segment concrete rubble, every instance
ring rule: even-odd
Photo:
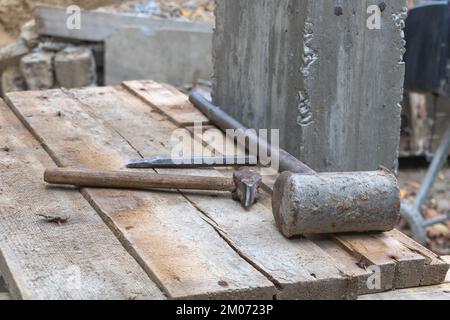
[[[111,6],[107,6],[97,9],[98,11],[111,12],[120,12],[132,14],[137,14],[143,16],[147,16],[182,21],[191,21],[214,22],[214,0],[185,0],[173,1],[161,0],[157,1],[153,0],[136,0],[132,1],[125,1],[118,5]]]
[[[192,84],[202,79],[209,79],[212,73],[211,49],[214,18],[214,0],[146,1],[135,1],[123,1],[118,5],[102,7],[90,12],[122,13],[142,17],[153,17],[167,22],[161,30],[157,27],[126,29],[119,30],[105,40],[77,39],[42,33],[34,20],[27,21],[21,28],[18,40],[0,50],[0,75],[4,71],[5,75],[1,76],[6,92],[13,90],[34,90],[61,87],[70,88],[109,84],[117,84],[124,80],[149,79],[170,83],[179,87],[188,84]],[[199,22],[202,26],[198,24],[185,22]],[[122,44],[127,40],[127,46]]]
[[[96,75],[104,71],[98,66],[103,66],[103,44],[84,43],[79,41],[75,43],[69,41],[40,36],[36,29],[36,24],[34,20],[30,20],[22,26],[20,35],[17,41],[0,49],[0,68],[1,90],[2,94],[13,91],[49,89],[59,87],[71,88],[98,85],[98,79],[103,77]]]
[[[66,88],[71,88],[93,86],[97,83],[96,65],[93,53],[91,49],[86,47],[69,47],[55,54],[54,64],[56,79],[59,85]]]
[[[39,42],[39,36],[36,30],[36,25],[35,20],[30,20],[22,26],[21,30],[20,37],[29,48],[33,48],[37,46]]]
[[[38,90],[49,89],[53,87],[55,82],[54,79],[53,67],[53,63],[54,53],[42,51],[37,51],[24,56],[21,60],[20,64],[20,68],[21,72],[25,79],[27,86],[28,90]]]

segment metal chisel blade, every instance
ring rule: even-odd
[[[127,168],[141,169],[152,168],[150,169],[175,168],[189,168],[212,167],[220,167],[243,166],[256,166],[258,162],[257,158],[253,156],[220,156],[218,157],[192,157],[182,158],[162,157],[158,157],[143,159],[132,160],[127,163]]]

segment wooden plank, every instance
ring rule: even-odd
[[[441,285],[435,286],[422,287],[416,288],[393,291],[377,294],[366,295],[359,297],[359,300],[450,300],[450,283],[446,283]]]
[[[6,285],[2,276],[0,272],[0,292],[6,292],[8,291],[6,287]]]
[[[334,241],[328,237],[315,235],[316,236],[308,236],[308,239],[312,241],[331,256],[338,263],[344,266],[347,273],[352,275],[358,279],[358,295],[371,294],[384,291],[382,288],[378,289],[373,288],[369,288],[368,282],[372,272],[363,267],[355,257],[350,254]]]
[[[424,272],[425,262],[425,258],[421,255],[411,251],[396,240],[392,238],[387,234],[373,233],[375,234],[361,234],[333,235],[334,239],[344,248],[360,260],[360,264],[367,266],[377,265],[381,268],[382,282],[382,288],[386,290],[406,288],[419,286]]]
[[[183,192],[187,199],[204,214],[206,219],[239,254],[279,286],[280,292],[277,296],[278,299],[332,299],[355,298],[358,284],[357,279],[351,275],[347,274],[345,268],[318,246],[303,238],[289,240],[283,237],[274,226],[272,212],[265,203],[258,203],[250,212],[246,211],[226,193]],[[105,88],[99,89],[88,88],[70,91],[74,97],[85,103],[84,107],[97,116],[101,116],[144,157],[168,155],[171,149],[170,137],[177,127],[154,112],[148,112],[148,107],[145,103],[131,99],[128,94],[119,88]],[[180,172],[187,174],[222,175],[227,173],[214,170],[204,169],[200,170],[157,170],[161,173]],[[152,127],[151,140],[147,129]],[[102,99],[97,95],[98,91],[102,91]],[[266,194],[265,201],[270,201],[270,197]]]
[[[137,298],[164,299],[163,294],[149,278],[136,262],[125,250],[101,219],[82,196],[75,190],[48,189],[43,182],[42,177],[45,168],[53,168],[55,164],[3,102],[0,102],[0,199],[0,269],[8,285],[11,295],[16,299],[133,299]],[[61,225],[49,223],[38,215],[61,216],[71,219]]]
[[[361,300],[450,300],[450,272],[449,272],[443,284],[435,286],[428,286],[417,288],[399,290],[376,294],[364,295],[358,298]],[[441,256],[441,260],[450,263],[450,256],[442,257]]]
[[[34,16],[37,22],[37,30],[40,35],[45,35],[63,38],[88,41],[102,42],[115,31],[120,28],[132,27],[135,28],[146,28],[149,30],[183,30],[212,33],[213,26],[211,24],[194,22],[175,21],[167,19],[157,19],[149,17],[144,17],[130,14],[107,12],[81,10],[82,28],[76,29],[71,29],[67,28],[67,20],[70,14],[68,14],[66,8],[43,5],[36,5],[34,12]]]
[[[199,123],[206,125],[210,122],[206,117],[189,102],[188,97],[170,85],[164,84],[160,84],[150,80],[143,81],[129,81],[123,82],[123,86],[154,108],[163,113],[179,127],[184,127]]]
[[[449,269],[449,264],[441,259],[435,254],[431,251],[422,246],[409,237],[397,230],[388,233],[390,236],[400,242],[412,251],[418,253],[425,257],[425,266],[423,274],[421,278],[420,286],[430,286],[442,283],[445,281],[445,278]]]
[[[81,191],[118,237],[126,248],[170,298],[212,299],[217,298],[243,299],[248,298],[271,299],[276,292],[275,286],[231,249],[210,225],[205,222],[201,214],[182,196],[176,192],[143,192],[123,190],[85,189]],[[113,119],[105,121],[90,112],[86,112],[86,106],[60,90],[52,90],[44,92],[11,93],[8,97],[9,103],[59,165],[91,169],[122,170],[127,160],[141,156],[136,149],[117,131],[109,124]],[[127,93],[128,99],[110,98],[106,88],[91,91],[91,97],[108,104],[110,109],[127,110],[129,105],[143,102]],[[123,114],[118,113],[115,120],[133,128],[134,123]],[[149,141],[158,130],[158,127],[147,127],[142,133]]]
[[[0,301],[2,301],[11,300],[11,296],[7,293],[0,293]]]

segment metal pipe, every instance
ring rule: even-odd
[[[278,156],[280,168],[279,169],[280,173],[289,171],[289,172],[313,175],[318,173],[284,150],[277,148],[273,148],[271,144],[261,138],[225,112],[217,106],[214,105],[205,98],[198,92],[194,92],[190,95],[189,99],[211,122],[223,131],[229,129],[238,130],[238,134],[245,135],[251,145],[253,144],[259,146],[259,153],[269,155],[273,158]],[[238,139],[238,143],[243,147],[247,149],[245,143],[246,139]]]
[[[428,198],[431,189],[439,173],[448,157],[448,153],[450,148],[450,124],[443,138],[437,151],[436,152],[431,165],[425,178],[414,205],[416,209],[420,211],[422,207],[425,203]]]

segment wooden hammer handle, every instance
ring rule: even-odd
[[[236,190],[236,186],[233,179],[218,177],[188,176],[189,175],[163,175],[144,172],[112,171],[98,171],[84,170],[62,169],[45,170],[44,179],[47,183],[62,185],[72,185],[80,187],[90,187],[113,188],[147,190],[154,189],[175,189],[196,190],[219,191],[228,191],[232,192]]]

